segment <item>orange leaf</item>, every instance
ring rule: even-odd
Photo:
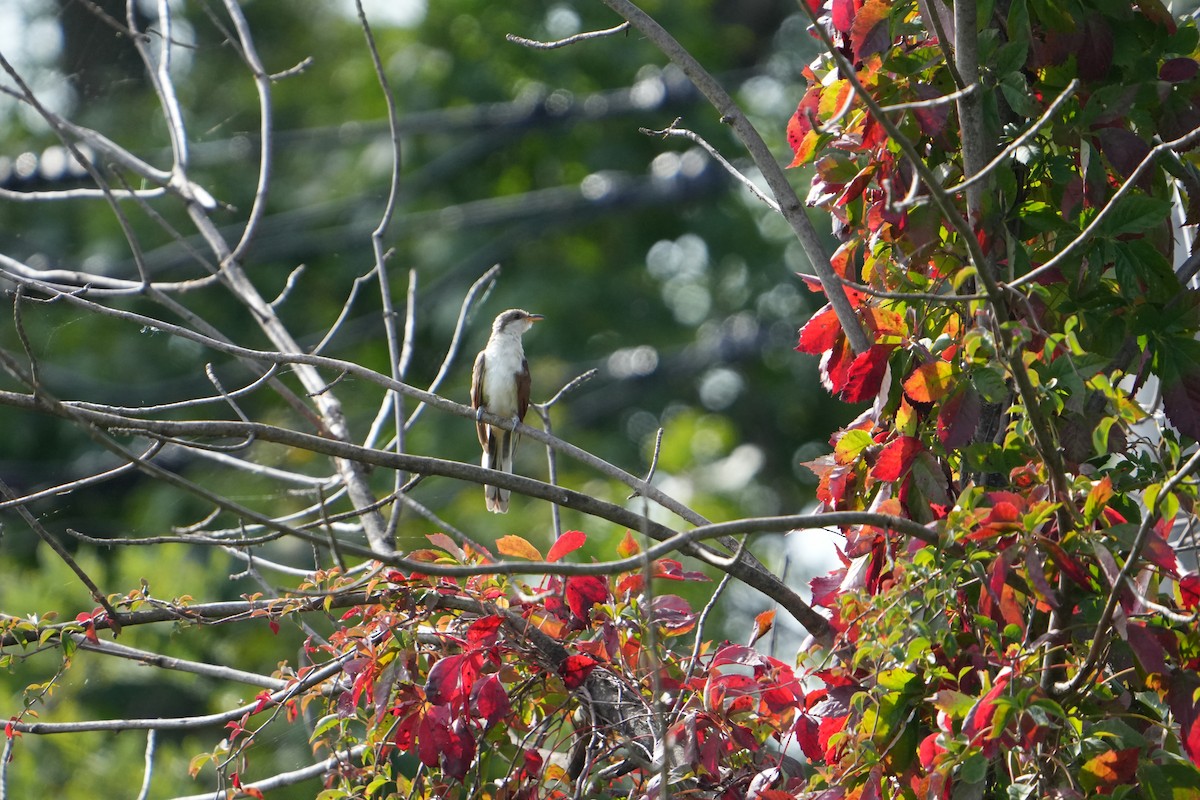
[[[947,394],[952,387],[952,379],[955,373],[954,366],[942,360],[936,360],[919,366],[908,378],[904,384],[904,391],[912,401],[923,403],[934,402]]]
[[[624,537],[617,547],[617,553],[622,558],[628,558],[639,553],[641,549],[637,542],[628,529]]]
[[[542,561],[543,558],[539,550],[522,537],[511,535],[507,535],[498,539],[496,543],[497,550],[503,555],[535,561]]]
[[[1130,748],[1122,750],[1109,750],[1098,755],[1086,762],[1081,769],[1081,782],[1085,787],[1107,794],[1121,784],[1126,784],[1133,780],[1137,768],[1139,748]]]
[[[775,610],[771,609],[760,613],[754,618],[754,629],[750,639],[749,644],[751,645],[771,630],[774,624]]]

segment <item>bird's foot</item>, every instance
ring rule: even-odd
[[[481,406],[476,409],[475,418],[478,423],[482,422],[484,410],[485,409]]]

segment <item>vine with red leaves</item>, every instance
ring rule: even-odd
[[[841,244],[832,260],[872,346],[855,353],[830,309],[816,314],[800,332],[798,350],[820,356],[822,380],[841,399],[874,405],[833,438],[833,454],[810,465],[820,476],[819,498],[828,509],[879,511],[925,523],[939,535],[936,546],[869,525],[845,528],[844,570],[813,582],[814,603],[830,612],[840,636],[819,669],[824,696],[802,718],[800,739],[814,769],[809,788],[829,797],[992,797],[1175,796],[1200,790],[1200,643],[1194,563],[1195,451],[1200,428],[1200,310],[1187,243],[1200,219],[1200,177],[1190,150],[1200,138],[1200,88],[1196,27],[1177,24],[1157,0],[1129,4],[1035,0],[979,4],[978,17],[937,3],[833,0],[825,31],[832,49],[808,71],[810,85],[787,129],[795,161],[814,170],[809,202],[832,214]],[[1158,387],[1162,410],[1145,400]]]

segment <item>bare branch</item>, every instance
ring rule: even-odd
[[[366,745],[357,745],[347,750],[341,751],[323,761],[288,772],[278,774],[272,777],[245,784],[245,788],[254,789],[265,792],[274,789],[291,785],[322,776],[342,764],[357,760],[366,750]],[[176,797],[172,800],[227,800],[229,792],[222,790],[214,792]]]
[[[144,758],[144,764],[143,781],[138,795],[137,800],[148,800],[153,773],[154,757],[156,749],[157,733],[153,729],[147,732],[147,739]]]

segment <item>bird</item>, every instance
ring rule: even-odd
[[[490,425],[482,420],[484,410],[499,417],[522,421],[528,409],[531,385],[530,375],[522,344],[522,335],[544,316],[520,309],[509,309],[499,314],[494,320],[490,337],[484,349],[477,355],[472,373],[471,402],[475,410],[478,439],[483,452],[481,462],[482,467],[511,473],[513,454],[518,436],[515,432]],[[487,510],[494,513],[508,513],[510,490],[484,485]]]

